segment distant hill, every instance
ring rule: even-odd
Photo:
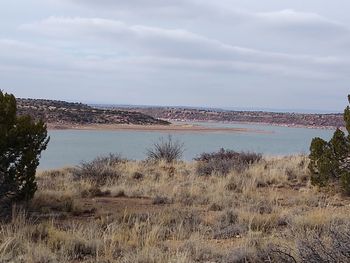
[[[142,112],[155,118],[159,118],[176,121],[205,121],[236,122],[259,123],[271,124],[275,125],[286,126],[318,127],[325,128],[344,127],[343,114],[339,113],[319,114],[285,112],[252,111],[238,111],[218,109],[183,108],[177,107],[130,107],[126,108],[130,111]],[[113,109],[124,109],[121,107],[116,107]]]
[[[161,120],[139,112],[135,111],[96,108],[80,103],[74,103],[62,101],[38,99],[27,99],[17,98],[18,115],[23,115],[28,114],[32,116],[36,119],[42,119],[49,124],[54,125],[78,125],[101,124],[125,124],[148,125],[166,125],[171,124],[167,121]]]

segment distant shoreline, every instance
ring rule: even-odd
[[[223,121],[218,121],[212,120],[208,121],[196,120],[179,120],[167,119],[165,120],[173,123],[169,125],[147,125],[125,124],[72,124],[52,123],[48,123],[47,126],[49,130],[96,130],[119,131],[138,131],[161,132],[195,132],[218,133],[222,132],[237,133],[253,133],[270,134],[275,132],[261,129],[232,127],[212,127],[197,125],[200,123],[212,123],[231,124],[258,125],[256,126],[263,125],[276,127],[297,128],[311,129],[334,130],[338,127],[330,126],[318,126],[304,125],[282,124],[259,122]]]
[[[180,122],[202,122],[237,123],[259,124],[286,127],[326,129],[334,129],[337,127],[344,127],[344,122],[343,115],[338,113],[330,114],[313,114],[291,113],[272,112],[252,111],[225,111],[213,110],[181,108],[162,107],[154,108],[139,108],[135,107],[127,109],[130,111],[140,112],[158,119]],[[121,110],[121,108],[113,108],[117,110]]]
[[[293,124],[275,123],[263,122],[259,122],[239,121],[226,121],[206,120],[208,121],[200,120],[184,120],[164,119],[167,121],[178,124],[185,123],[210,123],[231,124],[235,124],[240,125],[238,124],[251,125],[257,125],[257,126],[261,125],[277,127],[296,128],[312,129],[333,130],[337,129],[337,127],[335,126],[321,126]],[[345,127],[339,127],[341,130],[345,129]]]
[[[30,115],[37,120],[41,119],[48,123],[51,129],[60,129],[127,130],[167,131],[218,132],[248,132],[263,129],[265,127],[236,127],[232,128],[228,127],[206,127],[203,125],[200,127],[188,127],[189,123],[193,126],[201,126],[196,124],[200,122],[231,124],[265,125],[269,126],[333,130],[337,127],[344,127],[344,122],[342,114],[309,114],[268,112],[228,111],[182,108],[160,107],[152,108],[139,108],[135,107],[126,109],[124,108],[94,108],[88,105],[79,103],[71,103],[62,101],[35,99],[17,99],[18,111],[19,115]],[[164,128],[164,125],[170,127]]]
[[[208,127],[196,125],[186,124],[156,125],[144,125],[122,124],[95,124],[85,125],[63,124],[56,124],[48,123],[47,126],[49,130],[95,130],[118,131],[138,131],[161,132],[193,132],[218,133],[222,132],[229,133],[252,133],[269,134],[274,133],[271,131],[262,130],[256,129],[243,128],[213,127]]]

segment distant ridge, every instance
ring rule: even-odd
[[[147,125],[166,125],[170,124],[169,122],[152,117],[146,114],[135,111],[128,111],[124,109],[119,110],[113,109],[104,109],[92,107],[86,104],[55,100],[39,99],[33,99],[17,98],[18,114],[21,115],[28,114],[32,116],[36,119],[42,119],[50,125],[78,125],[101,124],[124,124]]]
[[[156,107],[119,106],[112,109],[123,109],[127,108],[130,111],[141,112],[156,118],[166,119],[172,121],[201,121],[206,122],[210,121],[227,122],[235,122],[258,123],[286,126],[300,127],[321,128],[329,128],[344,127],[343,113],[307,113],[285,112],[261,111],[232,110],[218,109],[187,107],[170,107],[154,106]]]
[[[194,106],[187,106],[173,105],[169,106],[155,105],[151,105],[117,104],[113,104],[91,103],[86,103],[92,107],[103,108],[117,108],[121,109],[123,108],[127,109],[144,108],[167,108],[190,109],[206,110],[225,111],[237,111],[258,112],[262,112],[285,113],[290,113],[311,114],[342,114],[342,110],[328,110],[306,109],[290,109],[266,108],[244,107],[216,107]]]
[[[267,111],[259,110],[235,110],[204,107],[171,106],[125,105],[101,104],[86,104],[56,100],[40,99],[29,99],[17,98],[18,110],[19,115],[29,114],[38,119],[43,119],[51,126],[72,126],[102,124],[124,124],[147,125],[168,125],[172,121],[200,121],[235,122],[260,123],[285,126],[320,128],[327,128],[344,127],[343,117],[342,113],[307,113]]]

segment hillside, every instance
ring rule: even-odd
[[[17,99],[18,111],[19,115],[29,114],[36,119],[42,119],[50,125],[78,125],[101,124],[125,124],[148,125],[166,125],[170,124],[169,122],[154,118],[148,115],[136,111],[132,111],[111,109],[102,109],[94,108],[85,104],[79,103],[73,103],[62,101],[35,99]]]
[[[156,118],[160,118],[169,120],[184,121],[213,121],[236,122],[263,123],[285,126],[294,126],[317,127],[331,128],[336,127],[344,127],[343,115],[339,113],[329,114],[315,114],[293,113],[268,112],[260,111],[237,111],[202,109],[191,108],[153,107],[130,107],[128,110],[138,111]],[[120,106],[118,109],[122,109]]]

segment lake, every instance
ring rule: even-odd
[[[236,127],[268,131],[268,133],[240,132],[235,133],[223,132],[208,133],[188,132],[177,132],[171,133],[167,132],[141,131],[121,131],[81,130],[52,130],[48,132],[51,138],[47,151],[43,152],[39,168],[41,169],[58,168],[65,166],[77,165],[82,161],[87,161],[91,160],[97,156],[112,153],[119,153],[126,158],[138,160],[144,159],[147,148],[151,147],[154,142],[158,141],[160,137],[165,137],[169,134],[184,143],[185,148],[184,157],[185,160],[190,160],[202,152],[207,152],[216,151],[221,148],[232,149],[238,151],[250,151],[259,152],[268,155],[284,155],[302,153],[308,153],[310,143],[313,137],[317,136],[328,140],[332,135],[334,131],[322,129],[315,129],[283,127],[266,125],[214,123],[196,123],[196,124],[214,127]]]

